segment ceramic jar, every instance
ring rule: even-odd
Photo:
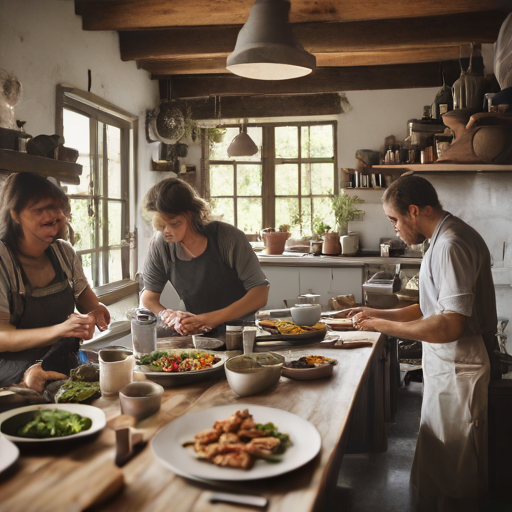
[[[336,256],[341,254],[341,250],[340,237],[337,233],[326,233],[324,236],[324,240],[322,250],[323,255],[332,255]]]

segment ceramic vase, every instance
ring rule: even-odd
[[[282,254],[284,251],[286,241],[292,234],[288,232],[263,232],[262,236],[264,244],[267,254],[278,255]]]
[[[336,233],[326,233],[324,236],[324,240],[322,249],[322,253],[326,255],[340,255],[341,251],[340,236]]]

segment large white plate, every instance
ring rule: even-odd
[[[179,475],[197,477],[212,480],[254,480],[277,476],[291,471],[302,466],[314,458],[321,449],[321,438],[317,429],[309,422],[294,414],[278,409],[250,404],[237,403],[225,406],[217,407],[198,412],[188,413],[178,418],[161,430],[153,440],[151,444],[154,453],[161,462]],[[281,462],[271,463],[259,459],[251,469],[247,470],[216,466],[210,463],[196,459],[193,447],[183,448],[182,443],[193,440],[195,434],[204,429],[211,428],[216,420],[222,420],[239,410],[248,409],[257,423],[273,422],[280,432],[289,434],[293,445],[288,448],[282,456]]]
[[[202,351],[213,354],[221,360],[215,364],[210,368],[199,370],[195,370],[183,372],[157,372],[149,370],[149,366],[143,365],[138,366],[138,369],[144,373],[148,379],[154,380],[171,381],[185,381],[200,375],[223,371],[224,364],[227,359],[227,354],[224,352],[218,352],[206,350],[186,349],[170,349],[165,351],[172,354],[180,354],[184,352],[195,352]]]
[[[82,404],[71,404],[45,404],[33,405],[14,409],[0,414],[0,429],[1,435],[13,442],[20,443],[42,443],[55,442],[92,435],[102,430],[106,424],[106,418],[103,410],[93,406]],[[79,414],[92,420],[92,424],[90,429],[74,434],[68,436],[49,438],[28,438],[15,436],[4,433],[2,427],[3,422],[12,417],[27,412],[32,411],[45,410],[43,409],[62,410]]]
[[[17,446],[3,436],[0,436],[0,473],[7,469],[16,461],[19,456],[19,450]]]

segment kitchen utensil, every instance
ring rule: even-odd
[[[281,373],[281,367],[285,360],[283,356],[269,352],[256,354],[257,353],[246,354],[228,359],[225,366],[226,377],[231,388],[238,396],[248,396],[256,394],[272,386],[279,381]]]
[[[131,321],[131,325],[133,345],[134,352],[136,357],[140,357],[156,350],[157,346],[157,319],[155,314],[149,310],[144,308],[137,308],[135,311]]]
[[[209,480],[236,481],[254,480],[268,478],[287,473],[302,466],[314,458],[321,449],[321,437],[316,428],[308,421],[296,415],[281,409],[260,406],[252,404],[237,402],[229,405],[205,409],[201,411],[187,413],[175,419],[160,431],[150,444],[156,457],[176,474],[186,477],[192,476]],[[289,434],[292,444],[282,456],[282,460],[278,463],[272,464],[260,459],[255,464],[250,470],[243,470],[206,464],[202,461],[195,458],[191,448],[184,448],[181,444],[192,439],[194,434],[202,430],[211,428],[215,421],[225,419],[239,410],[248,409],[253,416],[255,422],[264,424],[270,422],[277,426],[280,432]]]
[[[120,390],[119,395],[120,404],[122,413],[130,415],[140,420],[150,416],[159,410],[164,389],[161,385],[148,381],[142,381],[140,382],[132,382]]]
[[[82,404],[66,403],[58,404],[40,404],[17,408],[0,414],[0,433],[7,439],[16,443],[49,443],[90,436],[102,430],[106,424],[106,418],[103,410],[93,406]],[[33,419],[40,410],[61,410],[79,414],[83,417],[90,418],[92,422],[91,428],[69,436],[46,438],[33,438],[19,437],[17,434],[18,429]]]
[[[116,396],[122,388],[131,382],[134,366],[134,361],[133,352],[129,350],[122,350],[107,348],[99,350],[100,378],[100,388],[102,395],[106,397],[111,396]]]
[[[321,306],[318,304],[299,304],[294,307],[290,309],[292,318],[295,323],[300,326],[313,326],[320,320],[321,316]]]
[[[253,507],[265,508],[268,504],[268,500],[264,497],[249,495],[244,495],[229,493],[223,493],[217,492],[210,495],[209,501],[212,503],[222,502]]]

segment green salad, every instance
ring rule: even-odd
[[[40,410],[37,414],[30,422],[20,428],[17,433],[19,437],[34,438],[45,438],[62,437],[72,435],[90,429],[92,425],[92,420],[75,413],[62,410]]]

